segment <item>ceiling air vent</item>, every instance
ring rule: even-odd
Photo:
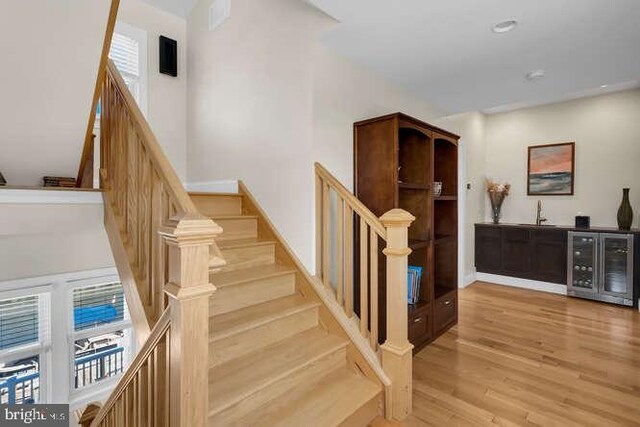
[[[215,29],[226,21],[230,17],[231,11],[231,0],[213,0],[210,7],[209,12],[209,30],[211,31]]]

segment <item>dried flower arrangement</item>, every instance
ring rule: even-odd
[[[508,196],[510,189],[510,184],[506,183],[502,184],[494,181],[490,179],[486,179],[486,187],[488,192],[491,193],[503,193],[504,196]]]
[[[510,184],[506,183],[502,184],[494,181],[490,179],[486,179],[486,185],[487,191],[491,202],[492,208],[492,218],[494,223],[498,225],[501,215],[501,207],[505,197],[508,196],[510,189]]]

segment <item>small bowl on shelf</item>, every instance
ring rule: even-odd
[[[436,181],[435,183],[434,181],[433,192],[435,197],[439,197],[442,194],[443,184],[442,182]]]

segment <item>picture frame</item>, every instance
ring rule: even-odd
[[[531,196],[570,196],[574,195],[575,174],[575,142],[562,143],[528,146],[528,153],[527,180],[527,194]]]

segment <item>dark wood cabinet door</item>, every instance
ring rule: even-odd
[[[560,230],[541,230],[533,233],[532,239],[531,274],[532,279],[560,284],[565,284],[567,279],[567,232]]]
[[[475,263],[477,271],[489,273],[496,273],[500,271],[502,267],[502,246],[501,229],[496,227],[476,226],[475,237]]]
[[[506,272],[517,277],[527,277],[531,270],[531,233],[529,229],[513,228],[504,228],[502,231],[502,269]]]

